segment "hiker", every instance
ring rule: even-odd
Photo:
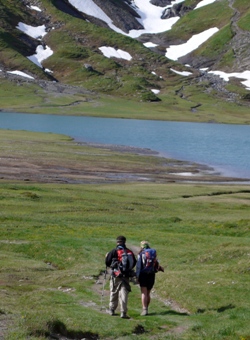
[[[140,245],[141,249],[139,253],[138,252],[138,257],[136,267],[136,274],[137,280],[140,286],[141,292],[142,311],[141,315],[144,316],[148,315],[148,309],[150,302],[151,298],[150,293],[154,285],[155,281],[155,275],[159,270],[164,272],[164,268],[160,266],[157,256],[156,250],[149,247],[149,242],[145,241],[141,241]]]
[[[126,247],[126,237],[122,236],[118,236],[116,240],[117,244],[116,248],[107,253],[105,261],[107,267],[111,267],[110,288],[110,294],[109,311],[111,316],[115,315],[115,311],[118,306],[118,301],[119,303],[121,312],[120,317],[123,318],[128,319],[127,310],[128,294],[131,290],[129,282],[129,277],[134,275],[133,269],[136,264],[136,259],[134,254],[131,250]]]

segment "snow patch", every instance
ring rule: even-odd
[[[147,42],[143,44],[145,47],[150,48],[158,46],[157,44],[151,42]]]
[[[116,49],[112,47],[102,46],[103,47],[99,47],[99,48],[105,57],[109,58],[111,57],[115,57],[119,59],[124,59],[129,61],[133,58],[132,57],[129,53],[124,51],[120,49]]]
[[[134,0],[134,4],[136,5],[135,9],[140,16],[137,20],[143,25],[144,29],[140,30],[131,30],[128,35],[133,38],[139,37],[141,34],[150,33],[158,33],[170,30],[175,23],[179,20],[179,17],[174,17],[167,19],[161,19],[162,14],[164,9],[173,7],[173,5],[179,3],[184,1],[180,0],[173,1],[171,5],[164,8],[157,6],[153,5],[149,0]]]
[[[28,25],[25,24],[21,22],[19,22],[17,27],[16,28],[20,30],[26,34],[36,39],[40,37],[44,37],[47,33],[45,30],[45,25],[43,25],[35,27]]]
[[[30,76],[27,74],[21,71],[16,71],[18,70],[14,71],[7,71],[7,73],[12,74],[18,75],[24,77],[31,79],[34,79],[34,77]]]
[[[199,2],[195,8],[193,9],[197,9],[212,3],[216,1],[217,0],[204,0],[200,2]]]
[[[160,92],[160,90],[156,89],[151,89],[151,91],[155,94],[159,94]]]
[[[245,79],[245,81],[240,82],[245,86],[247,90],[250,90],[250,71],[246,71],[239,73],[236,72],[232,73],[227,73],[220,71],[209,71],[208,73],[214,74],[219,76],[226,81],[229,81],[229,78],[234,77],[240,79]]]
[[[19,22],[17,28],[26,34],[30,36],[35,39],[37,39],[43,37],[47,34],[45,25],[38,26],[36,27],[25,24],[21,22]],[[41,68],[42,68],[41,62],[46,59],[53,54],[53,51],[47,46],[38,45],[36,49],[36,54],[33,55],[28,57],[27,58]],[[48,70],[47,72],[51,72],[53,71]]]
[[[41,68],[42,68],[41,62],[49,57],[53,54],[53,52],[47,45],[45,48],[41,45],[38,45],[36,49],[36,54],[33,55],[28,57],[27,58]]]
[[[79,11],[87,14],[106,22],[109,27],[115,31],[124,35],[134,38],[138,37],[142,34],[147,33],[158,33],[170,30],[174,23],[178,21],[180,17],[176,17],[167,19],[161,19],[164,8],[155,5],[151,4],[150,0],[133,0],[133,7],[140,16],[141,17],[136,19],[143,25],[144,29],[138,30],[131,30],[128,34],[124,32],[120,29],[114,25],[111,19],[100,7],[95,4],[93,0],[69,0],[70,4],[74,6]],[[175,4],[185,1],[183,0],[175,0],[170,6],[164,7],[169,8]]]
[[[111,19],[107,16],[105,12],[103,12],[101,8],[95,4],[93,0],[69,0],[69,3],[75,7],[75,8],[81,12],[99,19],[107,23],[108,26],[115,31],[119,33],[125,34],[124,32],[114,25]]]
[[[211,28],[198,34],[192,36],[186,43],[179,45],[172,45],[168,48],[165,50],[167,51],[165,55],[168,58],[174,60],[179,60],[177,59],[183,56],[184,56],[198,48],[201,44],[208,40],[214,34],[219,31],[219,29],[215,27],[216,28]]]
[[[192,75],[192,73],[187,71],[178,71],[171,68],[170,69],[171,71],[175,73],[183,76],[187,76]]]
[[[41,12],[42,11],[39,7],[35,6],[26,6],[29,8],[33,10]]]
[[[53,74],[53,71],[47,68],[46,67],[44,71],[47,73]]]

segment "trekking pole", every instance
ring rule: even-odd
[[[101,298],[101,311],[103,307],[103,303],[104,289],[106,281],[107,268],[106,266],[104,273],[103,285],[102,289]]]

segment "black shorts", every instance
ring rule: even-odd
[[[153,288],[155,281],[155,273],[140,273],[139,278],[139,283],[140,287],[145,287],[149,290],[151,290]]]

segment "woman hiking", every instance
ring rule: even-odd
[[[140,245],[141,249],[139,253],[138,252],[138,257],[136,267],[136,276],[141,289],[141,293],[142,311],[141,315],[144,316],[148,315],[148,310],[151,298],[150,293],[154,285],[155,281],[155,275],[159,270],[164,272],[164,268],[160,266],[157,257],[156,249],[150,248],[149,242],[145,241],[141,241]]]

